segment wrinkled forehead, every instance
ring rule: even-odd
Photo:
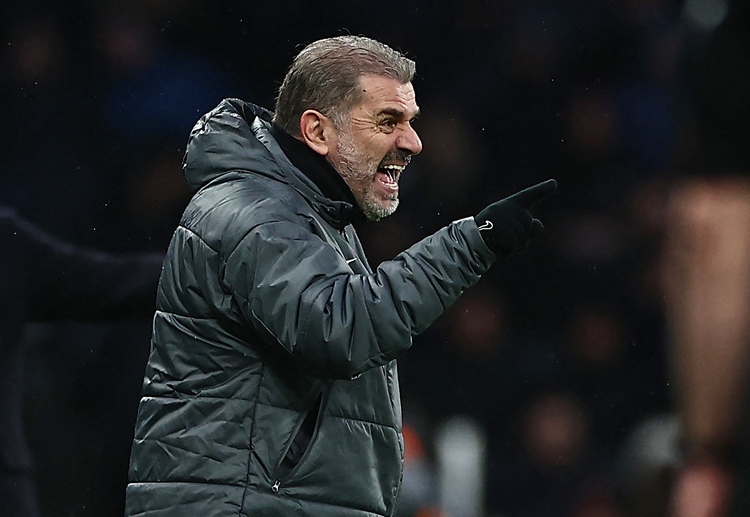
[[[407,120],[414,118],[420,112],[416,100],[416,94],[411,82],[403,83],[393,78],[367,74],[360,77],[359,81],[361,101],[357,107],[373,114],[384,112],[401,115]]]

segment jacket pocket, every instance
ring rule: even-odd
[[[284,482],[290,478],[308,455],[319,429],[323,411],[326,391],[319,392],[311,406],[301,419],[293,436],[281,457],[274,470],[273,483],[270,489],[274,492],[278,492]]]

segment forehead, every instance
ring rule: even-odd
[[[371,114],[375,114],[385,111],[397,111],[403,113],[407,119],[413,118],[419,111],[412,82],[404,83],[392,78],[368,74],[360,77],[360,86],[362,94],[362,101],[358,107]]]

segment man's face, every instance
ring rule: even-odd
[[[398,206],[398,182],[401,174],[413,155],[420,153],[423,145],[411,124],[419,112],[412,83],[403,84],[394,79],[372,75],[365,75],[360,78],[363,101],[350,112],[345,126],[336,131],[336,141],[327,157],[329,161],[347,183],[364,214],[369,220],[378,220],[392,214]]]

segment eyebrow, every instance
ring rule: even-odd
[[[379,112],[379,115],[389,115],[394,117],[398,119],[403,119],[405,116],[405,112],[401,110],[394,108],[385,108]],[[418,108],[415,114],[412,118],[408,120],[415,120],[420,115],[420,111]]]

